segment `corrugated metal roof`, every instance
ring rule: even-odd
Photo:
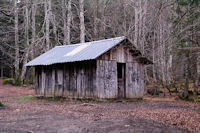
[[[60,63],[74,62],[79,61],[90,60],[95,59],[109,50],[113,47],[115,46],[125,39],[127,39],[123,36],[121,37],[120,37],[108,39],[96,41],[83,43],[78,44],[70,45],[57,46],[43,54],[26,64],[26,66],[31,66],[46,65],[50,65]]]

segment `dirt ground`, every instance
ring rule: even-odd
[[[127,101],[119,102],[115,101],[109,102],[88,102],[59,100],[60,101],[46,100],[38,99],[34,97],[34,91],[28,88],[22,87],[16,87],[0,84],[0,100],[6,107],[0,107],[0,133],[57,133],[125,133],[142,132],[159,133],[164,132],[169,133],[196,132],[200,132],[200,103],[195,103],[165,99],[161,101],[149,98],[146,100],[134,102]]]

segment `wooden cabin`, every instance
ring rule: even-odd
[[[48,97],[58,97],[58,96],[70,98],[98,98],[102,99],[119,98],[139,98],[143,97],[144,91],[144,66],[152,63],[147,58],[143,57],[140,51],[136,49],[132,43],[125,37],[119,37],[115,38],[78,44],[61,46],[57,46],[26,64],[26,66],[35,66],[35,91],[36,95]]]

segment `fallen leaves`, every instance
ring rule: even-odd
[[[143,102],[113,103],[92,103],[60,102],[55,102],[57,101],[52,102],[43,100],[32,100],[23,102],[18,100],[14,100],[13,98],[16,97],[28,95],[32,95],[34,94],[33,90],[29,90],[28,88],[24,88],[9,86],[0,86],[0,100],[4,101],[5,109],[0,110],[0,120],[16,121],[20,118],[27,117],[26,115],[34,114],[34,116],[27,116],[33,118],[39,118],[44,116],[40,115],[46,112],[54,112],[54,114],[58,114],[72,116],[72,117],[86,120],[90,120],[97,121],[105,119],[127,119],[138,118],[156,122],[161,123],[167,126],[171,126],[179,128],[185,129],[196,132],[200,131],[200,103],[195,103],[180,101],[167,101],[169,102],[163,101],[162,102],[156,101]],[[129,124],[123,126],[128,127],[131,125]]]

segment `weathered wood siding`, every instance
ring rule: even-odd
[[[117,72],[117,63],[125,63],[126,65],[125,84],[126,99],[127,98],[141,98],[144,94],[144,65],[141,64],[137,62],[135,58],[131,54],[128,49],[121,45],[115,47],[104,54],[102,56],[98,58],[97,65],[97,77],[99,94],[98,96],[101,98],[117,98],[118,94]],[[109,84],[110,88],[106,88]],[[109,63],[109,66],[107,66],[107,63]],[[106,75],[110,75],[107,78]],[[107,90],[109,91],[104,91]]]
[[[37,95],[49,97],[58,97],[58,96],[74,98],[84,98],[97,97],[96,86],[96,61],[87,61],[85,62],[80,62],[72,63],[60,64],[48,66],[40,66],[36,67],[36,73],[35,77],[36,77],[35,87],[35,91]]]
[[[126,98],[141,98],[143,96],[144,92],[144,66],[138,63],[127,63],[126,66]]]
[[[97,87],[98,97],[101,98],[117,98],[118,94],[117,83],[117,65],[116,61],[99,60],[97,62],[97,69],[96,73],[97,77]]]
[[[134,62],[135,59],[134,58],[129,51],[129,49],[124,47],[123,45],[122,47],[122,43],[121,45],[115,47],[110,50],[98,58],[100,60],[112,60],[117,62],[120,63]]]

